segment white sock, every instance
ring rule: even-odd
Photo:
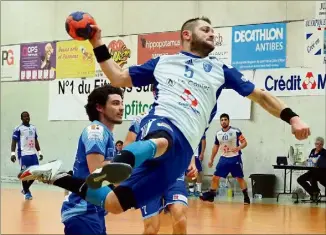
[[[194,192],[194,183],[190,183],[188,184],[189,186],[189,190],[190,192]]]
[[[197,191],[197,192],[201,192],[202,190],[201,185],[202,187],[202,183],[196,183]]]

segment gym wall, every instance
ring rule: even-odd
[[[304,66],[304,19],[314,19],[315,13],[315,1],[309,1],[203,1],[83,1],[79,2],[71,1],[8,1],[1,3],[1,45],[7,45],[34,42],[65,40],[70,39],[65,30],[64,24],[66,16],[74,11],[81,10],[92,14],[102,29],[102,36],[112,36],[138,34],[179,30],[183,22],[190,18],[203,15],[210,18],[214,27],[220,27],[277,22],[287,22],[286,31],[287,37],[286,50],[287,56],[286,67],[297,68]],[[10,163],[10,149],[11,137],[14,127],[20,124],[20,113],[26,109],[31,115],[31,121],[38,129],[40,145],[46,161],[54,159],[60,159],[64,161],[64,166],[67,170],[72,168],[79,136],[88,121],[48,121],[49,86],[47,81],[27,82],[1,82],[1,175],[2,179],[16,176],[19,169],[18,163]],[[270,115],[257,105],[253,103],[250,120],[231,120],[231,125],[241,129],[248,142],[247,148],[243,150],[243,157],[245,177],[255,173],[275,173],[280,178],[278,187],[282,187],[281,180],[282,172],[272,170],[272,164],[276,164],[276,156],[286,155],[290,145],[298,143],[291,133],[290,126]],[[313,146],[315,136],[325,136],[325,96],[291,96],[281,98],[291,107],[311,126],[312,136],[307,140],[302,142],[305,146],[305,155]],[[220,127],[217,119],[211,126],[207,133],[207,145],[204,163],[204,174],[212,174],[215,169],[208,169],[207,164],[214,141],[214,134]],[[116,140],[123,140],[131,121],[124,121],[122,125],[116,126],[114,131]]]

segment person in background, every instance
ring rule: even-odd
[[[118,140],[115,145],[116,150],[116,154],[120,154],[121,150],[122,152],[123,145],[123,141],[119,140]]]
[[[188,178],[188,184],[189,192],[190,196],[194,194],[197,198],[198,197],[202,194],[202,162],[204,158],[204,155],[206,147],[206,138],[205,134],[204,134],[194,154],[196,167],[198,172],[198,175],[196,179],[196,189],[194,183],[194,181],[193,180]]]
[[[244,204],[246,205],[250,204],[250,200],[247,189],[247,184],[244,178],[242,159],[241,160],[242,154],[241,150],[247,146],[247,142],[241,131],[237,128],[229,126],[230,119],[228,114],[224,113],[220,115],[220,120],[221,130],[217,131],[215,138],[215,144],[212,150],[211,158],[208,164],[210,168],[213,166],[214,159],[219,149],[222,149],[222,154],[217,165],[212,179],[210,191],[204,193],[200,198],[200,200],[213,202],[216,195],[219,184],[219,180],[222,176],[222,178],[226,178],[230,172],[232,176],[236,178],[242,190],[244,197]]]
[[[324,147],[323,149],[324,143],[324,139],[321,137],[317,137],[315,141],[315,148],[312,149],[310,153],[307,161],[312,162],[312,166],[314,167],[321,168],[325,168],[325,170],[317,169],[313,169],[309,170],[305,173],[302,175],[298,177],[297,181],[305,190],[310,196],[312,201],[314,201],[318,200],[318,197],[320,193],[320,190],[318,186],[318,182],[319,182],[324,186],[326,187],[326,151]]]
[[[21,119],[22,123],[14,129],[12,137],[11,148],[11,158],[10,158],[13,163],[16,161],[16,147],[18,144],[17,152],[18,158],[21,168],[20,170],[23,170],[33,165],[38,165],[39,163],[43,158],[38,140],[38,137],[36,127],[30,123],[30,117],[29,112],[25,111],[21,113]],[[25,198],[25,200],[32,200],[32,195],[30,191],[30,186],[33,184],[34,180],[24,181],[22,183],[23,190],[21,191]],[[37,152],[38,152],[39,158],[38,160]]]

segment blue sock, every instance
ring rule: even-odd
[[[112,190],[110,187],[107,186],[96,189],[87,188],[86,196],[85,200],[97,206],[99,206],[105,209],[105,200],[107,196]]]
[[[126,146],[123,150],[129,151],[130,152],[134,155],[135,159],[135,163],[134,167],[136,167],[146,160],[154,157],[156,153],[157,149],[157,147],[155,143],[153,141],[149,140],[144,140],[146,141],[138,141]]]

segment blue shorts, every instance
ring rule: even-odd
[[[38,157],[35,153],[34,155],[30,155],[18,156],[18,159],[20,163],[21,169],[22,170],[23,170],[33,165],[39,165]]]
[[[88,213],[90,214],[85,214],[74,216],[65,221],[64,222],[64,231],[65,235],[106,235],[105,217],[96,213]]]
[[[153,200],[150,201],[147,205],[143,206],[140,207],[143,218],[144,219],[146,219],[159,214],[163,209],[168,210],[167,206],[171,204],[174,204],[179,203],[188,206],[188,194],[184,180],[177,180],[173,185],[166,190],[162,197],[158,197]]]
[[[243,170],[243,166],[242,162],[241,157],[239,154],[238,156],[232,157],[225,157],[221,156],[215,170],[214,175],[217,176],[224,178],[226,178],[227,177],[230,172],[232,176],[236,178],[242,178],[244,177]]]
[[[187,169],[191,161],[193,151],[189,143],[179,129],[172,124],[168,119],[150,115],[148,115],[142,119],[140,126],[140,131],[137,136],[137,140],[144,139],[149,134],[159,131],[165,131],[172,137],[172,145],[166,153],[159,157],[146,160],[138,167],[134,169],[130,177],[119,185],[130,188],[131,188],[136,201],[136,209],[151,202],[155,198],[161,198],[165,192]]]
[[[202,164],[200,160],[199,161],[199,156],[195,156],[195,164],[198,171],[198,172],[202,172]]]

